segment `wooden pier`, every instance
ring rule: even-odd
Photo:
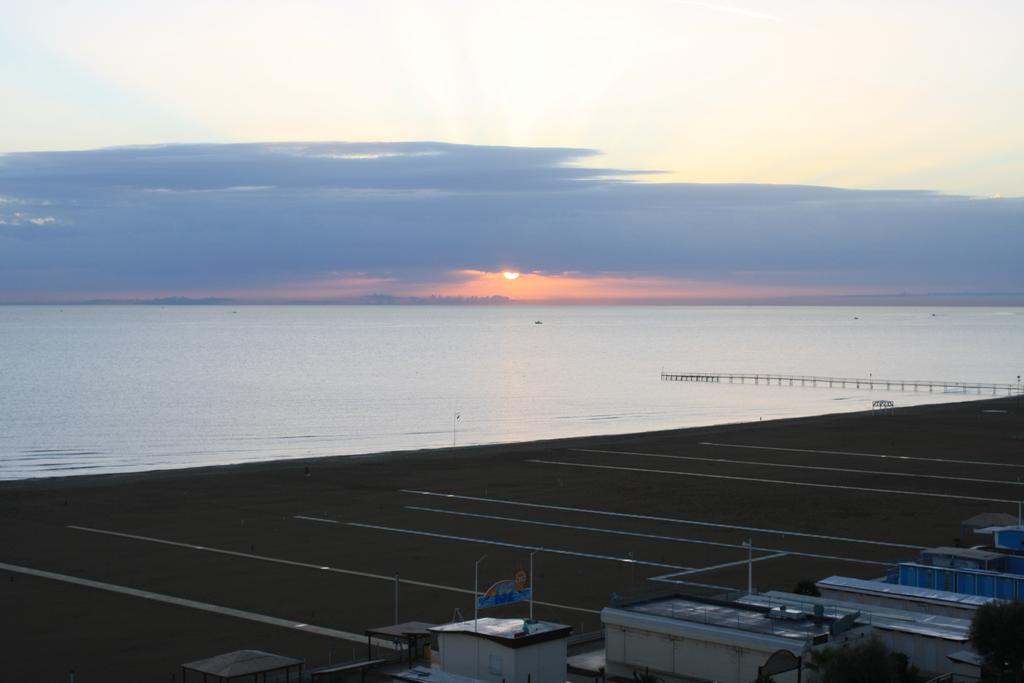
[[[662,381],[756,384],[787,386],[846,388],[897,391],[933,392],[973,394],[1012,395],[1021,393],[1020,385],[1005,383],[966,382],[952,381],[861,378],[774,374],[700,372],[661,372]]]

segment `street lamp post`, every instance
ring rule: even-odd
[[[478,586],[478,571],[479,565],[487,558],[486,554],[477,560],[474,565],[474,594],[473,598],[474,606],[474,633],[478,633],[478,599],[479,595]],[[479,637],[473,638],[476,642],[476,675],[479,679],[480,658],[479,641]]]
[[[533,550],[529,556],[529,588],[530,592],[529,607],[529,618],[532,622],[534,618],[534,593],[535,587],[534,568],[533,557],[539,550]]]
[[[743,542],[742,546],[748,548],[748,594],[753,594],[752,569],[752,549],[753,547],[752,538]]]
[[[474,605],[474,632],[478,632],[478,599],[479,595],[478,586],[478,570],[479,566],[487,557],[486,553],[485,555],[479,558],[474,564],[474,599],[473,597]]]

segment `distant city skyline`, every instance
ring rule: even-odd
[[[1017,36],[1024,8],[1019,2],[808,2],[804,0],[480,1],[463,0],[354,2],[68,3],[5,3],[0,35],[0,78],[7,103],[0,114],[0,302],[187,297],[258,301],[328,301],[384,297],[508,297],[522,301],[753,301],[933,294],[1003,296],[1024,292],[1019,256],[1024,250],[1024,42]],[[501,277],[508,268],[524,273],[517,281]]]

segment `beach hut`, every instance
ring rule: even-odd
[[[961,522],[960,538],[964,545],[971,546],[979,543],[975,539],[974,533],[978,530],[989,527],[998,527],[1014,525],[1018,523],[1017,517],[1006,513],[981,513]]]
[[[292,675],[294,669],[294,681],[301,682],[304,660],[292,658],[256,650],[238,650],[181,665],[182,683],[201,680],[205,683],[226,683],[243,679],[260,683],[270,680],[287,682],[293,680]]]

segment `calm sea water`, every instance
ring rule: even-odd
[[[148,470],[250,461],[451,446],[454,437],[462,445],[579,435],[616,433],[868,409],[875,398],[892,398],[897,406],[960,399],[963,395],[729,385],[704,385],[659,381],[660,370],[704,370],[1014,382],[1024,370],[1024,308],[682,307],[214,307],[0,307],[0,479]]]

